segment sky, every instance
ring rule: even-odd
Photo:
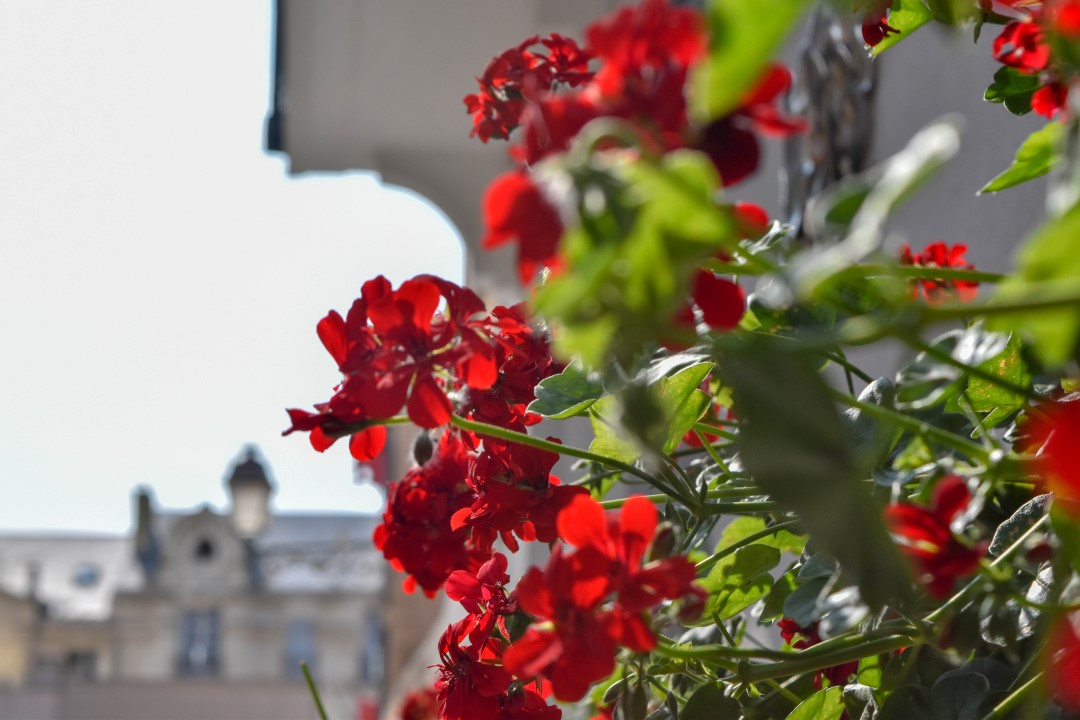
[[[344,443],[319,456],[301,435],[279,436],[288,423],[284,407],[305,407],[328,398],[339,375],[315,334],[315,323],[331,308],[347,310],[363,281],[381,273],[396,283],[422,271],[462,280],[462,240],[441,213],[425,200],[360,173],[289,178],[284,159],[263,153],[263,127],[269,105],[273,32],[270,0],[189,0],[182,2],[51,0],[47,3],[0,3],[0,414],[0,532],[38,530],[124,532],[130,527],[132,488],[150,484],[160,507],[225,506],[224,478],[246,443],[257,443],[276,484],[275,506],[281,510],[375,510],[375,489],[353,484],[351,461]]]

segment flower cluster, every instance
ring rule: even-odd
[[[804,130],[803,121],[782,115],[775,103],[791,84],[791,74],[781,65],[771,65],[736,110],[703,126],[690,122],[686,98],[686,83],[694,66],[705,58],[707,39],[703,15],[694,9],[669,7],[664,0],[647,0],[640,5],[622,8],[586,28],[587,49],[581,49],[566,38],[558,38],[571,60],[563,64],[570,78],[548,69],[553,63],[526,50],[535,38],[494,58],[480,83],[489,86],[488,75],[499,78],[507,100],[501,105],[483,100],[484,94],[467,96],[466,104],[484,130],[476,133],[482,138],[510,138],[510,130],[520,124],[520,139],[510,150],[520,167],[494,180],[485,194],[483,208],[488,231],[481,244],[488,249],[516,239],[518,246],[518,269],[523,284],[529,282],[540,268],[559,268],[558,246],[565,227],[561,215],[528,170],[542,159],[565,151],[586,124],[599,118],[611,118],[627,128],[643,151],[658,154],[685,147],[700,150],[713,161],[725,186],[735,184],[756,170],[761,156],[756,133],[783,136]],[[594,76],[580,71],[582,58],[595,57],[598,67]]]
[[[1055,58],[1053,42],[1056,38],[1069,44],[1080,40],[1080,0],[1049,0],[1041,3],[1012,2],[1008,4],[1022,13],[1020,18],[1010,21],[993,42],[993,55],[996,60],[1020,73],[1037,79],[1037,86],[1030,98],[1031,109],[1048,118],[1053,118],[1064,108],[1069,90],[1066,75]]]
[[[645,561],[647,550],[658,525],[657,511],[651,502],[639,495],[626,500],[619,517],[607,516],[599,503],[585,495],[576,497],[558,516],[559,535],[576,549],[572,554],[557,546],[545,568],[531,568],[518,584],[518,603],[522,609],[542,622],[531,626],[506,652],[503,665],[517,677],[528,678],[539,675],[550,681],[556,698],[567,702],[581,699],[592,684],[612,673],[617,649],[624,646],[636,652],[647,652],[656,646],[656,638],[645,619],[645,611],[665,600],[685,599],[692,610],[699,610],[705,593],[693,583],[696,575],[695,566],[682,556]]]
[[[819,623],[815,622],[805,628],[790,618],[782,618],[777,623],[782,638],[790,647],[800,650],[809,648],[819,644],[822,640],[817,628]],[[852,661],[820,670],[815,673],[814,680],[814,686],[821,689],[824,680],[831,686],[842,686],[846,684],[849,677],[857,672],[859,661]]]
[[[972,504],[972,496],[964,480],[956,476],[946,476],[936,484],[930,509],[908,503],[896,503],[886,507],[884,518],[900,547],[917,568],[920,580],[932,596],[940,598],[950,595],[957,581],[973,574],[985,552],[985,546],[973,547],[957,538],[953,526],[965,524]]]
[[[523,421],[524,407],[532,399],[522,387],[522,375],[533,373],[523,384],[535,383],[558,369],[547,351],[547,342],[528,325],[521,308],[497,308],[488,315],[483,303],[472,291],[432,275],[419,275],[395,289],[382,275],[363,284],[360,295],[344,318],[333,310],[317,324],[318,335],[344,377],[329,401],[316,405],[316,412],[290,408],[291,425],[283,434],[308,430],[312,446],[321,453],[340,437],[350,435],[350,451],[358,461],[372,460],[382,449],[387,434],[383,422],[405,408],[410,420],[422,428],[436,428],[449,422],[453,409],[450,393],[484,393],[485,420]]]
[[[506,557],[497,552],[476,571],[455,570],[446,583],[447,596],[461,603],[469,616],[448,628],[440,642],[439,697],[444,703],[440,717],[445,720],[497,718],[507,720],[560,718],[561,712],[543,699],[550,694],[560,701],[580,700],[592,684],[612,673],[619,647],[645,653],[657,645],[645,612],[665,600],[683,600],[699,611],[703,593],[693,582],[696,574],[693,564],[681,556],[646,561],[646,553],[658,525],[657,511],[651,502],[639,496],[627,500],[619,517],[609,515],[588,495],[577,495],[557,516],[559,535],[576,548],[572,552],[557,543],[545,568],[531,568],[511,593],[507,591]],[[521,634],[510,631],[507,621],[511,616],[535,620]]]
[[[908,243],[903,244],[899,251],[900,265],[930,268],[953,268],[971,270],[975,268],[963,258],[967,251],[967,245],[958,243],[950,246],[940,241],[929,243],[920,253],[913,253]],[[974,300],[979,282],[968,280],[950,280],[928,277],[912,283],[912,297],[918,297],[920,291],[928,302],[936,303],[954,298],[964,301]]]

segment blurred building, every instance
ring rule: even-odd
[[[375,515],[270,513],[271,487],[265,468],[251,449],[228,473],[230,507],[224,513],[207,506],[186,513],[158,509],[148,489],[136,490],[134,531],[128,536],[50,535],[0,535],[0,717],[21,720],[117,720],[317,718],[317,713],[299,667],[302,660],[310,666],[329,714],[336,719],[372,720],[377,716],[387,653],[383,560],[370,539],[379,519]]]

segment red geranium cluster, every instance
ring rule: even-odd
[[[913,253],[909,245],[904,243],[899,250],[899,260],[902,265],[932,268],[954,268],[971,270],[975,268],[964,257],[967,251],[967,245],[959,243],[949,246],[939,240],[927,245],[921,253]],[[912,297],[918,297],[920,290],[928,302],[935,303],[954,298],[964,301],[973,300],[977,293],[978,281],[923,278],[912,284]]]
[[[645,562],[647,550],[659,523],[656,508],[650,501],[638,495],[627,500],[618,517],[606,514],[599,503],[585,494],[574,498],[558,515],[558,534],[577,549],[571,553],[557,545],[545,568],[531,568],[517,585],[518,606],[541,622],[533,625],[504,654],[504,666],[520,679],[540,676],[550,681],[556,699],[572,702],[583,697],[591,684],[611,674],[619,646],[643,653],[653,649],[657,642],[644,612],[665,600],[684,599],[688,615],[700,612],[706,593],[693,583],[697,570],[687,558],[679,556]]]
[[[771,65],[737,110],[704,126],[694,125],[687,116],[686,87],[690,71],[706,56],[707,38],[703,15],[695,9],[669,7],[664,0],[647,0],[639,5],[621,8],[586,28],[587,49],[581,50],[564,38],[559,39],[575,62],[592,55],[599,63],[594,77],[580,71],[580,62],[564,65],[574,76],[560,82],[571,91],[555,92],[561,76],[545,70],[532,82],[527,71],[499,70],[496,75],[525,79],[504,82],[515,89],[513,107],[496,113],[476,95],[465,98],[470,111],[481,112],[473,121],[501,129],[478,134],[483,138],[509,136],[500,131],[520,122],[521,140],[510,150],[520,167],[496,179],[485,193],[483,208],[488,230],[482,245],[489,248],[517,239],[518,265],[522,282],[529,282],[540,267],[558,268],[558,243],[564,229],[561,215],[527,171],[541,159],[566,150],[579,131],[590,121],[603,117],[615,118],[631,128],[638,145],[656,154],[688,147],[705,152],[716,166],[725,186],[738,182],[757,169],[760,153],[756,132],[781,136],[802,131],[804,122],[782,115],[774,104],[792,83],[790,73],[780,65]],[[524,49],[536,42],[532,37],[520,47],[506,51],[491,62],[499,68],[530,66],[537,58]],[[514,118],[514,124],[494,119],[505,116]],[[524,92],[517,90],[531,85],[536,91]]]
[[[1039,86],[1031,97],[1031,107],[1035,112],[1051,119],[1064,108],[1068,93],[1068,86],[1064,81],[1064,75],[1054,61],[1049,34],[1056,35],[1067,41],[1074,42],[1080,38],[1080,0],[1049,0],[1041,4],[1033,5],[1016,3],[1025,13],[1024,17],[1008,23],[993,43],[993,53],[996,60],[1025,74],[1039,77]]]
[[[666,600],[686,599],[691,609],[699,611],[705,593],[693,584],[696,569],[684,556],[646,561],[646,553],[658,525],[657,511],[651,502],[641,496],[628,499],[619,517],[608,515],[589,495],[578,495],[557,516],[559,535],[577,548],[571,553],[557,543],[545,569],[531,568],[512,593],[507,591],[507,558],[497,552],[475,571],[455,570],[445,584],[448,597],[461,603],[469,616],[448,628],[441,638],[438,688],[441,720],[554,720],[562,716],[558,708],[545,703],[549,694],[564,702],[581,699],[591,684],[611,674],[619,647],[645,653],[657,645],[645,611]],[[511,616],[536,619],[518,638],[508,629],[506,619]]]
[[[964,480],[956,476],[946,476],[936,483],[930,509],[908,503],[895,503],[885,509],[884,518],[901,549],[911,560],[918,571],[919,579],[934,598],[943,598],[951,594],[957,580],[965,578],[975,572],[985,552],[985,546],[972,547],[958,539],[952,526],[956,522],[962,522],[972,502],[972,496]]]
[[[1046,479],[1047,489],[1053,492],[1055,501],[1073,516],[1080,516],[1080,465],[1077,461],[1078,448],[1080,448],[1080,402],[1071,399],[1066,402],[1059,402],[1041,406],[1031,429],[1033,445],[1030,449],[1033,453],[1038,451],[1038,462],[1041,473]]]
[[[519,308],[496,308],[489,316],[482,301],[472,291],[433,275],[421,275],[404,282],[396,291],[382,275],[363,284],[361,293],[344,318],[333,310],[317,324],[318,335],[344,377],[329,401],[316,405],[316,413],[300,409],[287,410],[293,424],[282,434],[309,430],[311,445],[321,453],[340,437],[350,435],[350,452],[360,462],[374,458],[385,444],[386,430],[381,421],[395,416],[404,407],[411,421],[423,428],[436,428],[449,422],[453,409],[450,392],[488,392],[488,415],[520,416],[524,413],[521,384],[522,365],[540,374],[532,385],[558,369],[547,351],[547,339],[538,339]],[[490,406],[491,398],[502,397],[509,405],[495,413]],[[509,367],[513,374],[506,383],[500,370]]]

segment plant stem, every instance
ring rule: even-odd
[[[457,427],[474,433],[555,453],[579,458],[607,466],[632,475],[663,491],[667,491],[657,479],[631,464],[610,458],[582,449],[554,442],[491,424],[470,420],[452,414],[450,423]]]
[[[316,707],[320,720],[329,720],[322,702],[313,678],[306,661],[300,661],[300,667],[308,686]]]
[[[1035,402],[1044,401],[1030,387],[1026,388],[1014,384],[1004,379],[984,370],[977,366],[970,366],[956,359],[950,354],[915,337],[904,337],[904,341],[912,347],[936,359],[971,375]]]
[[[707,569],[720,560],[734,552],[761,539],[798,525],[798,521],[794,520],[779,523],[747,536],[719,551],[698,563],[696,567],[699,573]]]
[[[839,365],[852,374],[858,377],[863,381],[867,383],[873,382],[874,378],[866,373],[849,361],[840,353],[835,353],[823,352],[821,355],[830,361]]]
[[[716,436],[733,441],[737,439],[737,435],[721,428],[704,422],[696,422],[693,427],[693,429],[707,434]]]
[[[858,409],[875,418],[886,421],[917,434],[935,440],[941,444],[964,453],[968,456],[979,460],[985,464],[989,463],[990,451],[980,444],[904,414],[888,407],[860,401],[838,390],[829,388],[830,395],[839,402]]]
[[[1043,674],[1040,672],[1034,676],[1022,685],[1011,692],[987,714],[983,718],[983,720],[999,720],[1005,718],[1011,711],[1017,707],[1020,703],[1033,688],[1037,686],[1041,679]]]

